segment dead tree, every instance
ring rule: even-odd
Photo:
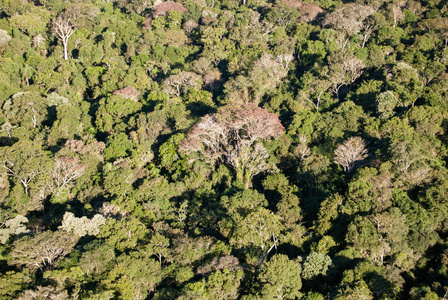
[[[70,37],[75,31],[76,29],[74,25],[71,21],[71,19],[72,18],[61,15],[54,19],[53,22],[53,30],[55,35],[58,39],[62,41],[64,49],[64,60],[68,59],[67,49],[68,45],[68,41]]]

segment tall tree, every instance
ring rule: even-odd
[[[228,105],[221,108],[217,113],[203,117],[201,121],[193,127],[184,140],[180,143],[180,149],[186,152],[195,153],[200,153],[201,156],[213,161],[217,160],[228,164],[235,170],[237,178],[243,181],[247,188],[253,176],[272,167],[267,161],[269,154],[262,144],[262,142],[273,138],[277,138],[283,133],[284,129],[276,115],[256,106],[253,104],[245,104],[243,105]]]
[[[335,152],[335,156],[334,158],[335,162],[343,167],[345,172],[349,173],[353,171],[356,166],[364,159],[365,159],[368,152],[366,147],[365,142],[362,138],[358,137],[351,137],[343,143],[336,148]]]
[[[257,261],[258,269],[261,270],[263,263],[271,251],[278,248],[279,240],[283,226],[280,221],[280,218],[269,210],[264,208],[259,208],[251,213],[243,219],[240,223],[236,225],[235,232],[231,239],[231,243],[237,245],[245,247],[254,247],[255,253],[257,257]]]
[[[63,14],[62,14],[57,17],[57,18],[53,20],[53,24],[52,28],[55,35],[58,39],[62,41],[64,49],[64,60],[68,60],[68,43],[69,39],[73,34],[75,32],[76,28],[71,19],[71,18]]]
[[[79,238],[73,234],[60,231],[52,232],[52,230],[37,234],[33,237],[25,237],[14,242],[12,250],[10,254],[11,258],[9,263],[20,266],[24,265],[31,269],[40,269],[42,270],[55,267],[58,261],[71,252],[72,252]]]
[[[22,184],[26,195],[28,195],[30,185],[38,175],[46,171],[49,165],[49,160],[45,152],[41,150],[41,145],[35,142],[29,141],[21,141],[8,148],[4,149],[2,154],[3,160],[3,167],[7,170],[8,174],[16,180],[18,184]]]

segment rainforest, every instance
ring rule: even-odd
[[[0,299],[245,299],[355,300],[362,299],[448,299],[448,2],[441,0],[177,0],[168,3],[157,0],[0,0]]]

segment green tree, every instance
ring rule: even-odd
[[[131,249],[135,247],[139,241],[143,239],[147,234],[148,230],[144,224],[137,219],[133,217],[128,217],[117,220],[110,218],[107,220],[105,225],[101,226],[100,231],[98,237],[105,238],[107,244],[112,246],[119,251],[122,252],[128,249]]]
[[[91,117],[88,113],[91,105],[87,102],[83,101],[79,103],[62,103],[56,107],[56,112],[57,118],[53,124],[48,135],[48,142],[50,145],[54,145],[63,141],[77,137],[84,136],[85,133],[91,133],[94,129],[91,121]]]
[[[386,91],[377,95],[376,99],[377,107],[377,111],[379,115],[380,119],[388,119],[394,115],[394,109],[396,108],[399,103],[399,101],[392,91]]]
[[[151,238],[148,245],[147,246],[147,250],[149,254],[155,255],[158,259],[160,264],[162,265],[162,258],[167,256],[169,252],[169,249],[170,243],[169,239],[162,235],[158,233],[155,233]]]
[[[5,115],[12,125],[18,125],[30,130],[30,129],[39,127],[46,120],[47,114],[47,101],[37,93],[25,92],[15,94],[12,98],[5,102],[2,107]]]
[[[9,271],[3,272],[0,276],[0,286],[2,287],[0,290],[0,296],[4,299],[16,299],[21,291],[34,282],[35,278],[30,273],[29,269],[25,268],[22,272]]]
[[[160,264],[156,261],[138,252],[134,251],[126,255],[122,255],[116,259],[116,264],[110,271],[107,278],[103,282],[107,288],[115,290],[120,297],[127,299],[137,299],[142,300],[147,298],[150,294],[154,292],[156,287],[162,279],[162,276]]]
[[[99,105],[98,109],[96,113],[96,126],[99,131],[111,133],[124,131],[126,127],[126,118],[128,118],[132,115],[136,113],[142,108],[142,104],[129,98],[125,98],[120,95],[112,95],[112,96],[103,98],[99,101]]]
[[[86,275],[101,274],[112,268],[115,257],[115,252],[113,247],[107,244],[103,244],[93,241],[85,246],[85,252],[83,252],[81,257],[79,260],[79,265],[82,270]]]
[[[278,254],[272,257],[263,267],[259,275],[259,278],[262,284],[261,290],[261,294],[264,299],[296,299],[301,297],[300,290],[302,286],[301,277],[301,272],[302,270],[300,264],[296,261],[290,260],[286,255]]]
[[[278,247],[283,226],[280,221],[278,216],[274,214],[266,208],[259,208],[248,215],[237,225],[230,241],[234,245],[246,247],[254,247],[254,249],[257,260],[258,269],[261,270],[264,261],[272,250]]]
[[[226,268],[222,270],[218,270],[207,276],[205,283],[208,295],[210,299],[238,299],[240,292],[241,284],[243,280],[244,272],[241,270],[232,271]]]
[[[19,266],[23,265],[33,270],[39,269],[41,270],[54,268],[61,259],[72,252],[79,238],[73,234],[61,231],[46,231],[42,233],[39,233],[32,237],[28,236],[22,238],[15,241],[12,246],[9,263],[13,265]]]
[[[43,174],[48,170],[49,160],[46,153],[41,150],[41,146],[39,143],[30,141],[21,141],[3,150],[3,167],[7,170],[8,174],[13,177],[16,184],[21,184],[25,190],[25,194],[28,195],[29,189],[37,179],[38,175]],[[39,185],[35,184],[37,188]]]
[[[113,161],[119,158],[130,156],[132,154],[135,147],[135,144],[130,141],[128,135],[122,132],[120,132],[113,135],[108,138],[106,143],[106,147],[104,151],[104,159],[107,161]]]
[[[320,253],[315,252],[311,252],[306,258],[303,264],[302,277],[307,280],[312,279],[321,274],[325,276],[329,268],[332,264],[331,258],[327,255]]]

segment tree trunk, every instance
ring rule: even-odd
[[[67,60],[68,59],[67,48],[67,43],[68,41],[63,40],[64,54],[64,60]]]
[[[368,38],[368,36],[366,33],[364,36],[363,45],[362,43],[362,48],[364,48]]]

